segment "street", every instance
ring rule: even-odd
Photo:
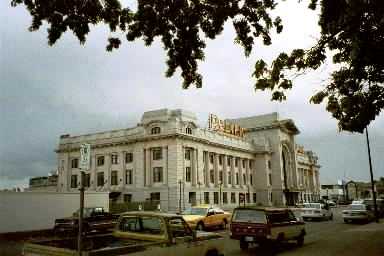
[[[225,255],[237,256],[238,255],[327,255],[352,255],[364,255],[368,256],[375,255],[384,255],[384,223],[377,224],[373,222],[368,224],[345,224],[341,216],[341,212],[343,208],[334,208],[334,221],[316,221],[306,222],[306,229],[307,233],[303,247],[299,247],[294,243],[284,244],[280,246],[263,248],[255,247],[243,252],[239,249],[239,242],[231,239],[227,236]]]
[[[306,229],[307,233],[303,247],[299,247],[294,243],[288,243],[277,246],[265,247],[252,247],[246,251],[241,251],[239,247],[239,242],[229,238],[228,231],[217,231],[225,237],[225,255],[235,256],[256,255],[329,255],[345,256],[352,255],[379,256],[383,255],[384,249],[384,224],[382,219],[380,223],[372,222],[368,224],[345,224],[341,217],[341,212],[343,208],[334,208],[334,221],[318,221],[306,222]],[[21,251],[22,243],[16,242],[12,242],[0,241],[0,255],[20,255]]]

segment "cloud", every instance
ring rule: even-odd
[[[201,125],[205,126],[208,113],[215,113],[224,118],[233,118],[267,113],[277,111],[284,117],[294,119],[302,133],[298,138],[304,144],[318,153],[325,173],[332,178],[343,175],[344,168],[340,168],[341,164],[330,156],[339,156],[344,159],[343,164],[354,173],[363,168],[354,162],[357,158],[352,154],[346,154],[343,140],[337,139],[336,123],[324,109],[324,106],[312,105],[308,103],[309,97],[319,88],[332,67],[326,66],[321,70],[298,78],[295,82],[295,87],[289,94],[288,101],[283,103],[270,102],[270,94],[265,92],[254,92],[253,86],[255,81],[251,76],[255,61],[260,58],[271,60],[282,50],[288,51],[296,46],[309,47],[318,33],[316,15],[303,4],[285,2],[277,12],[281,14],[286,25],[283,34],[274,37],[273,46],[267,47],[258,41],[250,58],[245,58],[241,47],[232,42],[235,36],[231,24],[227,24],[225,32],[214,41],[207,41],[206,60],[200,66],[200,70],[204,77],[204,87],[200,89],[191,88],[187,90],[181,90],[181,78],[177,75],[169,79],[164,76],[166,54],[157,40],[152,47],[145,47],[141,41],[132,43],[124,42],[119,50],[111,53],[104,51],[109,33],[100,26],[90,33],[86,44],[82,47],[71,33],[67,33],[52,47],[48,47],[45,29],[31,33],[27,31],[31,19],[23,7],[11,8],[9,2],[3,1],[0,5],[2,12],[0,19],[0,75],[2,79],[0,83],[0,186],[17,184],[17,180],[24,183],[25,177],[45,175],[56,168],[56,156],[54,152],[60,135],[66,133],[79,134],[134,126],[138,123],[144,111],[162,108],[182,108],[195,112]],[[384,127],[383,118],[379,118],[372,126],[375,132]],[[379,137],[373,147],[375,153],[383,141],[383,137]],[[328,137],[335,143],[324,144]],[[333,155],[326,146],[336,149]],[[351,142],[349,150],[357,148]],[[342,147],[336,147],[340,142]]]

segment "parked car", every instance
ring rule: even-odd
[[[114,215],[106,211],[105,211],[103,207],[85,207],[83,213],[83,229],[84,233],[88,233],[92,231],[105,231],[114,228],[117,222],[119,215]],[[72,234],[78,232],[78,222],[79,210],[77,210],[71,217],[63,218],[55,220],[54,231],[57,235],[64,234]]]
[[[207,228],[218,227],[225,229],[231,218],[231,214],[217,207],[206,205],[200,205],[202,206],[191,207],[182,212],[182,215],[186,222],[190,225],[192,229],[202,230],[206,230]]]
[[[224,238],[219,234],[211,232],[202,232],[192,230],[180,215],[157,212],[141,212],[128,212],[121,215],[113,233],[95,236],[84,237],[82,255],[106,255],[110,256],[123,255],[145,256],[149,255],[164,256],[223,256],[224,248]],[[78,255],[77,250],[77,240],[72,238],[56,239],[32,242],[24,244],[23,255],[27,256],[46,255],[53,255],[68,256]]]
[[[286,208],[265,208],[239,207],[234,209],[230,226],[230,237],[233,239],[239,240],[241,250],[246,250],[250,244],[256,243],[257,244],[262,244],[271,241],[275,241],[280,242],[290,240],[295,240],[300,247],[304,242],[304,237],[306,233],[305,228],[305,223],[300,218],[296,217],[290,209]]]
[[[356,221],[364,221],[368,222],[374,219],[374,213],[371,206],[370,205],[362,204],[351,204],[348,208],[348,209],[342,211],[342,216],[345,223]]]
[[[305,221],[308,220],[316,219],[331,220],[333,219],[333,214],[328,204],[316,203],[304,203],[303,205],[302,212],[302,216]]]

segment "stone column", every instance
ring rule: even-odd
[[[244,183],[243,176],[243,172],[244,172],[242,164],[243,164],[242,160],[244,159],[239,158],[238,168],[239,172],[240,187],[243,187]]]
[[[204,176],[204,183],[206,187],[209,187],[209,170],[210,172],[209,167],[209,152],[207,151],[205,151],[204,158],[205,156],[204,169],[205,167]]]
[[[111,159],[112,155],[113,154],[110,153],[106,154],[106,158],[107,172],[104,178],[104,185],[106,181],[107,183],[107,189],[110,190],[110,186],[111,182],[110,177],[111,179],[111,161],[112,163]]]
[[[152,150],[149,148],[146,149],[145,159],[145,163],[146,181],[146,186],[151,186],[152,182],[152,172],[151,168]]]
[[[91,190],[95,191],[97,186],[97,174],[96,170],[97,160],[96,158],[98,157],[95,155],[94,154],[91,158],[91,167],[90,174],[91,184],[89,184],[91,189]]]
[[[214,153],[214,186],[217,187],[219,183],[219,173],[218,154],[216,153]]]
[[[223,155],[223,181],[224,187],[228,187],[228,175],[227,171],[228,173],[227,162],[227,155]]]
[[[235,170],[235,158],[233,157],[232,156],[231,161],[232,159],[230,169],[232,180],[232,187],[235,187],[236,185]]]
[[[192,181],[192,186],[196,186],[197,185],[198,177],[197,160],[197,149],[193,148],[192,150],[191,148],[191,163]]]
[[[119,157],[120,161],[119,162],[118,179],[118,188],[122,190],[125,184],[124,180],[125,172],[125,168],[126,164],[125,159],[125,151],[123,151],[119,153]]]
[[[168,172],[168,146],[164,146],[166,147],[163,147],[164,155],[163,153],[164,157],[164,165],[162,166],[165,166],[163,175],[164,181],[163,183],[166,184],[168,184],[169,181],[168,180],[169,173]]]

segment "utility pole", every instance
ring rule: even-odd
[[[219,187],[219,206],[222,207],[222,183],[220,180]]]
[[[81,170],[80,173],[80,189],[79,187],[80,195],[80,201],[79,218],[79,224],[78,229],[79,227],[78,234],[78,250],[79,256],[83,255],[82,254],[82,244],[83,220],[84,199],[84,171]]]
[[[199,195],[199,202],[200,206],[202,204],[201,191],[201,187],[200,189],[201,184],[200,180],[198,183]]]
[[[375,186],[373,176],[372,164],[371,157],[370,147],[369,140],[368,130],[366,127],[366,133],[367,145],[368,153],[369,163],[370,171],[371,187],[373,196],[374,208],[375,218],[376,222],[379,222],[378,213],[376,198]]]

